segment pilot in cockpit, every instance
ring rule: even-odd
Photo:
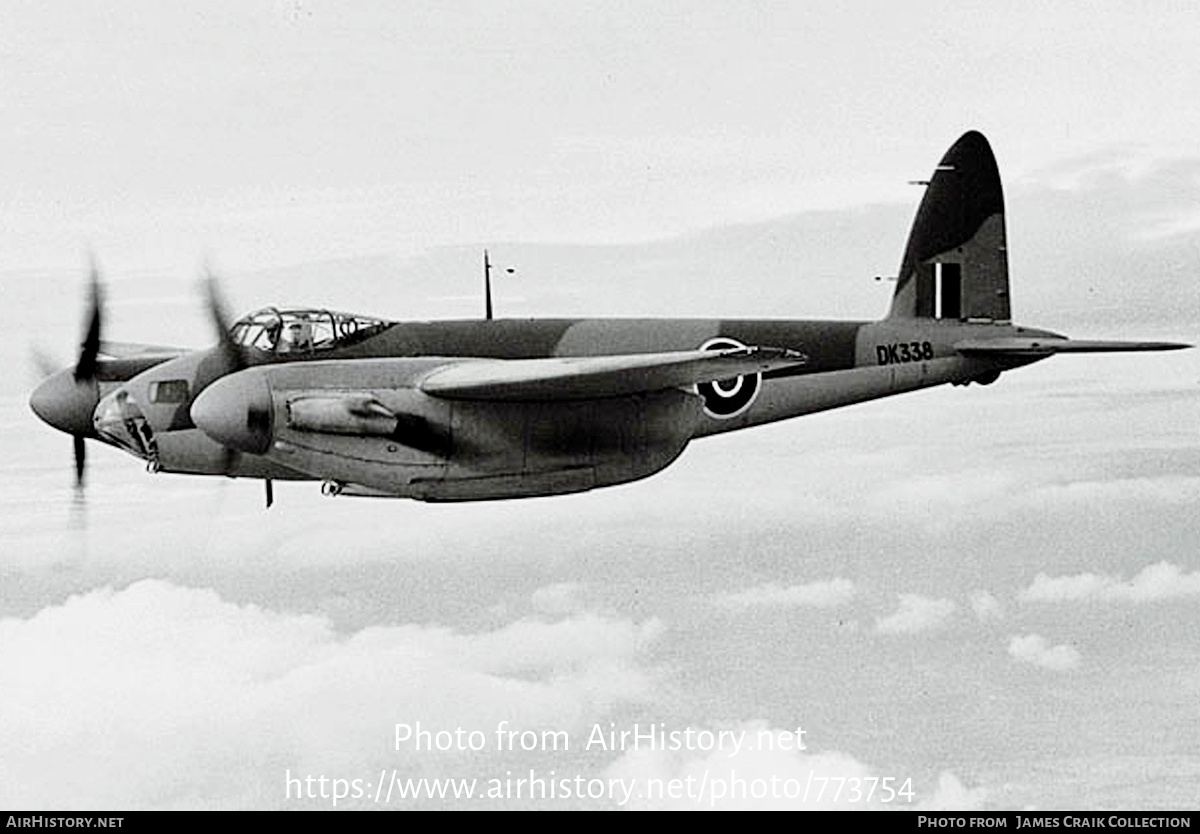
[[[304,321],[292,321],[284,328],[280,336],[277,350],[284,353],[302,351],[310,351],[313,347],[313,337],[311,323]]]

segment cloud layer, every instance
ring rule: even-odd
[[[932,630],[943,626],[958,608],[954,601],[943,599],[934,599],[915,594],[900,594],[898,609],[893,613],[877,620],[877,632],[888,634],[908,634]]]
[[[667,750],[638,750],[625,753],[607,769],[604,775],[648,785],[662,785],[664,790],[632,800],[627,807],[632,810],[966,810],[981,808],[987,793],[981,789],[967,790],[953,774],[943,771],[933,792],[920,799],[910,778],[882,778],[878,770],[845,753],[836,751],[811,751],[760,743],[763,738],[788,738],[790,731],[771,727],[758,720],[733,727],[732,732],[746,734],[746,749],[734,754],[729,750],[678,752]]]
[[[274,807],[284,804],[284,770],[363,778],[385,767],[416,775],[456,761],[452,755],[393,749],[394,723],[420,721],[427,729],[490,729],[505,719],[515,727],[577,730],[621,704],[647,698],[653,683],[639,659],[662,628],[658,620],[640,622],[584,614],[553,622],[525,618],[495,630],[466,634],[435,626],[370,627],[347,636],[337,635],[325,618],[276,612],[221,601],[215,593],[147,579],[120,591],[107,589],[76,596],[27,620],[0,620],[0,664],[7,681],[0,698],[0,806],[30,808],[125,808]]]
[[[998,620],[1004,617],[1003,607],[997,598],[989,592],[982,590],[975,590],[969,596],[969,600],[972,610],[980,621]]]
[[[1044,638],[1036,634],[1012,637],[1008,649],[1010,655],[1019,661],[1055,671],[1064,671],[1078,667],[1081,656],[1077,650],[1066,644],[1051,647]]]
[[[1031,602],[1060,602],[1089,600],[1134,602],[1138,603],[1200,595],[1200,570],[1188,573],[1176,565],[1164,561],[1145,567],[1129,581],[1115,575],[1088,573],[1066,576],[1052,577],[1040,572],[1030,586],[1021,592],[1020,600]]]
[[[846,604],[854,597],[856,589],[852,581],[840,577],[826,581],[820,581],[784,587],[776,583],[770,582],[737,592],[731,592],[715,595],[714,600],[718,605],[729,608],[770,607],[806,607],[829,608]]]

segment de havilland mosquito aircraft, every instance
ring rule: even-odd
[[[274,479],[321,481],[325,493],[456,501],[556,495],[629,482],[654,474],[672,463],[693,439],[947,383],[993,383],[1002,373],[1060,353],[1171,350],[1188,345],[1160,342],[1081,341],[1011,322],[1003,192],[995,158],[983,135],[968,131],[949,149],[930,177],[907,242],[888,315],[880,321],[656,319],[502,320],[488,316],[480,320],[405,322],[311,308],[265,308],[229,324],[214,283],[209,281],[209,307],[220,335],[217,346],[199,351],[101,342],[102,302],[94,269],[89,327],[76,365],[47,379],[31,396],[31,407],[42,420],[74,437],[77,479],[83,476],[85,439],[108,443],[145,460],[150,471],[263,479],[270,506]]]

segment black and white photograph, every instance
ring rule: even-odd
[[[1200,14],[1185,2],[839,2],[547,0],[5,1],[0,10],[0,434],[0,799],[7,827],[104,827],[139,811],[354,810],[860,810],[902,813],[905,826],[1189,827],[1200,804],[1200,348]]]

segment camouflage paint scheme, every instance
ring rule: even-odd
[[[383,323],[370,335],[324,349],[282,354],[241,347],[243,369],[229,375],[216,349],[142,360],[110,360],[93,399],[81,401],[69,420],[51,407],[50,379],[34,396],[34,410],[63,431],[68,423],[134,453],[149,458],[155,471],[324,481],[330,494],[408,497],[424,500],[476,500],[568,493],[645,478],[673,462],[693,439],[943,384],[991,383],[1004,371],[1066,351],[1159,350],[1182,346],[1162,343],[1071,342],[1060,335],[1011,324],[1002,188],[995,160],[983,135],[971,131],[948,150],[930,180],[908,241],[888,318],[874,322],[690,319],[491,320]],[[502,366],[490,360],[549,360],[745,349],[777,349],[804,360],[763,359],[735,377],[697,376],[694,384],[655,387],[653,373],[631,368],[611,391],[579,396],[520,379],[507,388],[488,385],[488,373],[522,374],[521,365]],[[152,385],[186,380],[188,396],[176,402],[153,403]],[[65,398],[61,381],[52,393]],[[459,375],[472,384],[455,387]],[[140,408],[138,424],[127,419]]]

